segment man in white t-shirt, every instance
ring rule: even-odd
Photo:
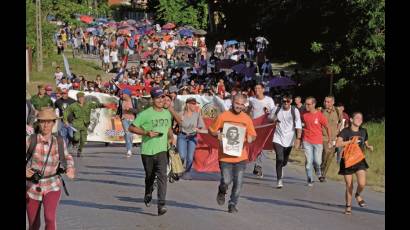
[[[69,84],[67,80],[64,76],[62,79],[62,82],[56,86],[62,90],[68,90],[72,88],[72,84],[70,82]]]
[[[272,98],[264,95],[264,85],[261,83],[257,83],[255,86],[255,92],[256,96],[251,97],[249,101],[250,103],[251,115],[252,119],[255,119],[273,110],[276,110],[276,107]],[[266,157],[264,152],[262,150],[262,152],[258,157],[256,160],[254,169],[253,173],[259,177],[260,178],[264,177],[263,176],[262,167],[262,160]]]
[[[283,188],[283,169],[287,164],[293,145],[298,149],[300,146],[302,130],[301,117],[299,111],[295,106],[291,106],[292,100],[292,96],[284,96],[282,101],[282,105],[281,107],[271,111],[270,117],[276,124],[276,126],[273,138],[273,144],[276,154],[276,162],[277,184],[277,188]]]
[[[57,66],[56,69],[54,76],[56,83],[57,86],[61,81],[62,77],[63,79],[63,75],[64,75],[59,66]]]
[[[160,47],[160,49],[165,51],[167,46],[167,42],[165,41],[161,38]]]

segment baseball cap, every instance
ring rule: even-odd
[[[197,103],[198,103],[195,98],[188,98],[186,101],[186,103],[194,103],[192,102]]]
[[[52,91],[53,90],[51,85],[47,85],[45,88],[46,91]]]
[[[123,89],[122,92],[123,94],[127,94],[129,96],[133,95],[132,94],[131,90],[129,89]]]
[[[164,94],[163,90],[159,87],[153,87],[150,92],[152,98],[154,98],[159,97],[164,95]]]
[[[169,87],[169,92],[172,93],[177,93],[178,92],[178,88],[174,85]]]

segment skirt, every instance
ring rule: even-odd
[[[364,159],[356,164],[348,168],[345,168],[344,159],[342,158],[340,162],[340,169],[338,173],[340,175],[351,175],[356,173],[357,171],[362,170],[367,170],[369,167],[365,159]]]

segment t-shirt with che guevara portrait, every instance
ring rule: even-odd
[[[172,115],[166,108],[159,112],[154,110],[153,107],[150,107],[138,114],[136,119],[134,120],[132,124],[137,127],[141,128],[146,131],[152,131],[162,133],[161,136],[154,137],[142,136],[142,145],[141,154],[146,155],[155,155],[161,152],[167,151],[168,139],[168,132],[171,127],[172,123]]]

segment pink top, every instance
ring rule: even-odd
[[[123,111],[123,119],[125,119],[133,121],[135,119],[135,115],[130,111],[128,111],[128,109],[132,109],[133,108],[132,105],[131,101],[123,101],[122,107]]]

